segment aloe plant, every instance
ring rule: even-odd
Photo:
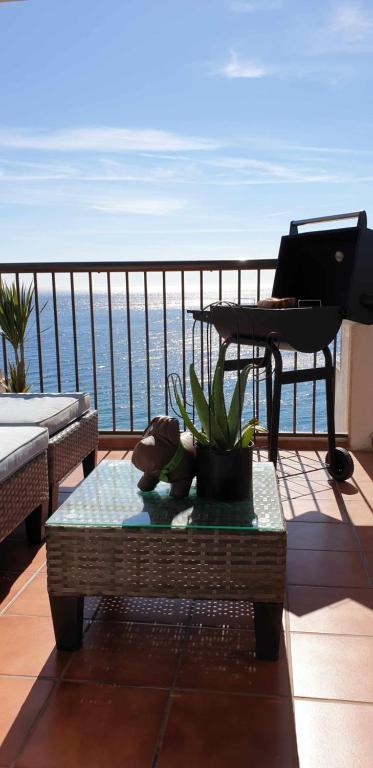
[[[8,391],[18,393],[27,392],[29,388],[27,381],[27,374],[24,349],[27,326],[33,309],[33,300],[34,290],[31,286],[27,289],[23,284],[18,291],[15,283],[8,285],[0,283],[0,333],[11,346],[14,354],[14,362],[9,363],[10,376],[5,379],[5,386]]]
[[[220,349],[209,394],[207,398],[195,371],[193,363],[189,368],[191,390],[194,403],[202,427],[198,430],[189,415],[183,401],[179,377],[171,374],[169,378],[173,394],[180,416],[184,421],[187,427],[194,436],[197,443],[221,450],[232,450],[239,447],[244,448],[250,444],[253,438],[255,430],[264,431],[259,425],[257,419],[252,418],[241,426],[241,420],[247,381],[252,366],[248,365],[243,368],[238,377],[230,403],[227,408],[224,390],[224,363],[228,345],[223,343]]]

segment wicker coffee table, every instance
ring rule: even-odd
[[[248,600],[253,602],[257,658],[275,660],[278,656],[282,618],[286,553],[286,533],[274,468],[270,463],[253,464],[253,497],[245,502],[213,502],[198,498],[193,487],[188,499],[176,500],[169,496],[169,486],[163,482],[151,493],[141,494],[136,486],[141,473],[129,461],[103,461],[47,522],[47,555],[48,587],[57,646],[61,650],[74,650],[81,646],[84,596],[143,596],[149,597]]]

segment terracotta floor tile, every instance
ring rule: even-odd
[[[191,607],[191,601],[187,600],[176,600],[160,598],[137,598],[113,597],[111,598],[102,598],[97,614],[95,618],[101,620],[124,621],[151,623],[168,624],[174,625],[185,623],[188,619]]]
[[[369,588],[365,589],[342,587],[317,587],[289,586],[287,594],[290,629],[294,631],[303,632],[367,635],[373,636],[373,589]]]
[[[373,751],[373,705],[367,705],[331,702],[319,702],[303,700],[295,700],[295,714],[298,748],[301,768],[371,768]]]
[[[359,543],[350,524],[342,523],[336,525],[333,523],[309,523],[303,522],[293,521],[287,525],[287,543],[289,548],[298,549],[303,549],[353,551],[359,549]]]
[[[9,603],[14,599],[17,594],[27,583],[31,575],[22,573],[18,574],[14,574],[6,571],[4,572],[0,572],[0,612],[4,611]]]
[[[51,691],[53,685],[53,681],[29,679],[13,677],[0,678],[0,766],[7,766],[14,762],[28,732]]]
[[[127,453],[125,449],[120,449],[122,450],[110,450],[105,457],[105,459],[112,460],[120,460],[125,458]]]
[[[373,525],[371,526],[355,526],[355,530],[361,545],[362,549],[366,552],[373,552]]]
[[[71,683],[63,683],[53,692],[46,710],[40,719],[17,763],[17,768],[91,768],[148,768],[150,767],[167,695],[161,691],[123,688],[114,686]]]
[[[7,614],[0,617],[0,674],[7,675],[22,675],[55,677],[60,674],[70,655],[64,653],[60,653],[55,650],[55,641],[52,623],[50,619],[43,617],[16,616]]]
[[[301,499],[297,498],[282,502],[283,509],[285,517],[288,521],[295,520],[299,522],[333,523],[346,521],[348,520],[342,502],[338,503],[335,498],[327,500],[317,501],[314,497],[309,496]]]
[[[83,478],[83,472],[82,465],[77,466],[68,476],[63,479],[59,485],[60,492],[74,490],[74,488],[82,482]]]
[[[368,564],[368,568],[370,572],[371,581],[373,578],[373,552],[371,551],[367,551],[369,552],[365,552],[365,557]]]
[[[233,768],[244,766],[252,766],[256,768],[295,768],[298,764],[296,752],[296,742],[291,700],[238,696],[226,694],[191,692],[176,692],[172,697],[172,705],[169,719],[156,768]]]
[[[112,623],[95,621],[87,631],[82,648],[73,654],[71,663],[64,673],[66,678],[76,680],[90,680],[112,682],[130,685],[167,686],[171,684],[176,664],[181,634],[181,629],[157,625]]]
[[[21,539],[9,537],[0,543],[0,562],[2,571],[8,571],[17,573],[24,572],[31,573],[36,571],[45,562],[46,558],[45,545],[37,547],[33,547],[29,546],[25,538]]]
[[[294,695],[299,697],[333,699],[367,702],[373,702],[373,678],[371,674],[373,667],[373,638],[352,636],[303,634],[292,633],[291,640],[294,690]]]
[[[308,501],[312,500],[318,503],[324,500],[332,502],[336,497],[337,492],[335,488],[326,483],[315,483],[313,488],[312,483],[305,482],[301,475],[282,479],[280,478],[279,482],[280,494],[282,499],[294,499]]]
[[[358,500],[354,499],[345,499],[344,504],[345,502],[346,511],[348,519],[352,524],[356,526],[373,527],[373,511],[369,505],[361,499]]]
[[[289,549],[287,553],[287,581],[288,585],[341,586],[365,587],[369,586],[369,580],[358,552],[330,552],[311,550],[296,550]]]
[[[47,588],[47,578],[46,573],[39,573],[28,586],[14,602],[7,612],[7,615],[12,614],[19,614],[31,616],[50,616],[50,609]]]
[[[370,480],[366,481],[364,480],[360,480],[355,482],[360,495],[367,504],[372,508],[373,506],[373,482]]]
[[[254,629],[254,623],[253,606],[250,601],[208,600],[194,600],[193,604],[191,618],[191,624],[196,626],[211,627],[228,627],[245,629]]]
[[[289,696],[291,692],[288,667],[284,643],[282,641],[280,660],[275,663],[257,661],[255,657],[255,639],[253,631],[234,629],[193,628],[189,630],[186,644],[183,651],[175,685],[180,688],[214,689],[214,690]]]

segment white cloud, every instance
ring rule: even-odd
[[[237,0],[236,2],[231,2],[230,6],[232,11],[239,13],[249,13],[247,14],[255,13],[259,11],[264,11],[277,9],[282,6],[282,0],[265,0],[254,2],[241,2]]]
[[[344,39],[350,42],[357,42],[366,38],[373,30],[373,16],[365,11],[360,4],[346,2],[336,7],[330,26],[331,31],[344,37]]]
[[[180,211],[184,206],[184,202],[176,199],[139,198],[139,199],[130,198],[126,199],[116,199],[93,202],[88,206],[100,212],[119,215],[122,214],[148,215],[159,216],[169,215]]]
[[[314,167],[287,165],[265,160],[260,160],[252,158],[238,157],[221,157],[213,161],[209,161],[209,165],[224,169],[228,169],[237,173],[237,178],[232,177],[219,180],[224,185],[261,185],[265,184],[302,183],[310,183],[321,182],[334,183],[341,180],[341,175],[334,173],[328,173],[322,168],[314,166]]]
[[[230,61],[219,71],[227,78],[238,78],[255,79],[264,77],[267,73],[266,69],[259,64],[251,60],[245,59],[240,60],[235,50],[232,50],[230,54]]]
[[[84,152],[89,151],[93,152],[118,153],[150,151],[162,151],[175,152],[217,149],[218,144],[208,139],[203,139],[182,136],[168,131],[141,129],[137,130],[133,129],[102,127],[88,127],[48,132],[44,131],[34,131],[0,130],[0,147],[7,149],[19,149],[47,151]]]

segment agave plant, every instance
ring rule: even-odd
[[[27,372],[25,362],[25,337],[29,319],[33,310],[33,300],[34,290],[31,286],[27,288],[23,285],[17,290],[16,284],[7,285],[1,282],[0,287],[0,331],[3,337],[12,347],[14,355],[14,362],[10,362],[9,367],[10,375],[5,380],[5,385],[8,391],[18,393],[27,392],[29,388],[27,381]]]
[[[228,345],[224,342],[220,348],[212,382],[208,397],[205,395],[192,363],[189,370],[191,390],[194,403],[202,427],[198,430],[189,415],[184,405],[179,377],[172,373],[169,378],[169,387],[177,405],[180,416],[199,444],[225,451],[247,447],[252,441],[255,431],[264,431],[259,425],[257,419],[253,418],[241,425],[242,412],[247,382],[252,365],[245,366],[241,371],[238,377],[229,406],[226,405],[224,389],[224,363]]]

